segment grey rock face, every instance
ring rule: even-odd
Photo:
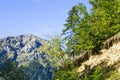
[[[0,39],[0,59],[2,58],[3,62],[5,59],[9,59],[12,60],[17,61],[17,65],[19,66],[21,65],[25,66],[25,70],[26,74],[30,77],[30,80],[52,80],[52,77],[51,66],[49,62],[49,58],[48,55],[40,51],[39,48],[46,45],[48,43],[50,43],[48,41],[37,37],[31,34],[26,34],[28,35],[22,35],[14,37],[7,37],[3,39]]]
[[[22,35],[14,37],[7,37],[3,39],[0,39],[0,49],[1,51],[0,56],[3,54],[7,54],[9,58],[12,58],[10,59],[18,61],[19,64],[26,63],[28,61],[36,60],[40,58],[41,58],[43,57],[38,56],[42,54],[38,49],[42,46],[44,46],[47,42],[48,44],[48,41],[37,37],[37,36],[30,34],[26,34],[28,35]]]

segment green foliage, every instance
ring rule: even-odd
[[[73,6],[71,10],[68,13],[69,16],[68,17],[65,24],[65,29],[63,29],[62,34],[63,35],[65,36],[64,40],[68,41],[67,42],[66,44],[67,48],[65,52],[62,48],[60,39],[55,37],[50,41],[50,45],[45,49],[47,54],[48,53],[49,53],[51,57],[51,62],[53,62],[54,66],[57,66],[57,69],[55,69],[55,74],[54,79],[57,80],[76,80],[78,79],[78,75],[75,70],[71,70],[75,68],[69,68],[69,66],[68,62],[72,60],[67,60],[65,57],[66,53],[69,53],[69,55],[74,57],[75,56],[85,51],[92,51],[97,52],[100,50],[100,46],[101,46],[103,42],[112,36],[120,32],[120,19],[119,21],[120,15],[120,1],[118,0],[89,0],[90,3],[92,7],[91,9],[91,13],[88,13],[85,6],[84,5],[80,3],[77,5]],[[98,65],[89,72],[90,71],[86,71],[82,76],[80,76],[79,80],[103,80],[107,77],[109,76],[109,71],[112,69],[108,67],[103,67],[100,65]]]
[[[30,79],[31,80],[51,80],[52,78],[51,66],[48,64],[45,66],[43,66],[43,65],[38,62],[40,61],[35,61],[37,60],[30,62],[28,66],[24,67],[25,72]]]
[[[74,65],[68,65],[71,63],[71,59],[66,53],[66,49],[64,45],[65,43],[63,39],[62,41],[62,38],[58,36],[55,36],[55,37],[51,39],[48,45],[44,45],[46,46],[40,48],[40,51],[42,51],[48,54],[50,58],[50,62],[52,66],[53,70],[52,68],[53,74],[53,80],[76,80],[78,77],[78,73],[77,73],[75,68]]]
[[[65,69],[67,70],[63,69],[59,69],[61,70],[56,70],[55,73],[54,77],[53,75],[53,80],[78,80],[78,75],[79,75],[76,71],[76,69],[69,70]]]
[[[11,74],[15,72],[16,66],[15,67],[15,62],[11,62],[10,60],[6,60],[5,62],[4,60],[4,64],[2,61],[0,68],[1,75],[0,75],[3,79],[7,80]]]
[[[54,36],[56,37],[52,38],[48,44],[40,48],[40,51],[47,53],[49,55],[50,61],[52,65],[53,66],[57,68],[60,67],[64,67],[66,65],[65,61],[66,63],[65,59],[66,61],[65,52],[65,48],[64,43],[65,43],[62,39],[62,38],[58,36]]]
[[[88,71],[83,73],[79,78],[81,80],[104,80],[111,75],[112,70],[113,72],[113,67],[106,67],[105,64],[100,64],[96,66],[95,67]]]
[[[0,69],[0,77],[4,80],[29,80],[28,76],[26,75],[24,71],[22,66],[18,68],[17,67],[16,62],[14,61],[12,61],[8,59],[9,60],[4,61],[4,63],[0,63],[1,64]]]
[[[66,35],[65,40],[67,40],[68,41],[66,45],[67,45],[67,49],[68,53],[72,53],[71,54],[74,58],[74,54],[76,54],[75,50],[78,51],[79,51],[79,48],[77,48],[77,43],[78,45],[77,41],[79,40],[79,37],[75,35],[78,34],[76,30],[78,30],[80,23],[80,22],[82,18],[82,17],[86,16],[87,18],[88,14],[86,10],[86,7],[82,4],[78,4],[80,5],[73,6],[71,10],[70,10],[68,14],[69,16],[67,20],[66,21],[67,23],[65,25],[65,29],[63,31],[62,35]],[[82,25],[81,28],[83,27]]]
[[[100,65],[102,64],[95,66],[94,68],[87,73],[84,73],[81,77],[80,75],[79,80],[119,80],[120,78],[119,74],[120,76],[120,73],[119,72],[114,69],[115,68],[111,66],[110,68],[110,66],[108,67],[102,66],[105,65],[105,64]]]
[[[85,6],[83,4],[79,4],[75,6],[74,5],[70,11],[69,10],[68,16],[69,14],[67,21],[66,19],[65,29],[64,29],[62,34],[66,36],[64,39],[68,41],[66,45],[68,49],[68,52],[72,54],[72,55],[80,53],[87,50],[92,50],[96,51],[96,52],[100,50],[100,45],[101,47],[102,42],[114,35],[120,32],[120,19],[119,21],[120,15],[119,13],[120,9],[120,1],[118,0],[89,0],[90,4],[92,5],[91,12],[92,13],[87,13]]]
[[[105,80],[119,80],[120,78],[120,72],[116,71],[112,71],[114,72],[111,72],[110,76]]]
[[[24,67],[22,66],[20,66],[17,70],[12,73],[8,78],[8,80],[30,80],[30,79],[26,74],[24,70]]]

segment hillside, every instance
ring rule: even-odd
[[[4,61],[0,61],[3,62],[8,59],[9,59],[12,61],[16,61],[18,66],[19,66],[23,65],[25,73],[27,74],[30,79],[31,80],[52,80],[53,75],[51,74],[54,73],[50,70],[52,70],[52,65],[50,64],[49,57],[47,54],[40,51],[40,48],[43,47],[49,43],[48,41],[37,37],[37,36],[30,34],[26,34],[28,35],[22,35],[14,37],[8,37],[1,39],[0,40],[0,59]],[[73,75],[70,77],[75,77],[75,79],[78,78],[78,80],[119,80],[120,78],[119,76],[120,72],[120,34],[116,34],[105,41],[101,44],[99,52],[95,54],[91,52],[93,51],[87,51],[82,54],[76,58],[71,61],[72,64],[68,65],[68,71],[70,66],[70,72],[66,73],[67,71],[61,74],[61,71],[57,70],[60,76],[57,75],[53,77],[57,77],[62,78],[62,74],[67,76],[68,74]],[[75,66],[72,68],[73,64]],[[65,80],[66,80],[66,76],[65,78]],[[2,64],[1,62],[0,65]],[[76,73],[77,71],[77,75]]]
[[[95,79],[95,75],[96,75],[96,77],[100,76],[98,77],[103,78],[103,80],[119,80],[120,78],[119,76],[120,72],[120,62],[119,64],[120,60],[120,34],[118,34],[114,36],[105,41],[101,47],[102,47],[100,51],[99,50],[99,54],[89,56],[89,59],[83,62],[82,62],[77,71],[79,74],[80,72],[80,76],[86,76],[84,75],[87,74],[87,78],[89,79],[92,80],[90,79],[92,75],[93,76],[92,79]],[[105,79],[105,75],[104,78],[101,76],[103,76],[102,74],[107,74]],[[106,69],[110,69],[107,72],[106,71],[105,73]],[[82,78],[84,79],[86,77]],[[93,71],[92,73],[90,72]],[[103,73],[102,71],[103,69]],[[100,73],[101,75],[99,75]]]

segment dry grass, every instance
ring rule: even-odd
[[[107,62],[106,66],[107,64],[107,66],[114,65],[120,58],[120,42],[116,43],[114,43],[113,46],[112,46],[108,49],[104,49],[100,51],[102,53],[98,55],[94,55],[90,56],[90,57],[87,61],[83,62],[79,68],[78,67],[78,72],[81,72],[85,70],[85,66],[90,66],[90,68],[92,68],[97,65],[101,63],[102,62]],[[120,71],[120,68],[117,69]]]

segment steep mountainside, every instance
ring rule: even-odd
[[[14,37],[7,37],[3,39],[0,39],[0,59],[4,61],[8,59],[10,59],[12,61],[16,61],[18,66],[22,66],[21,65],[25,66],[25,71],[30,78],[32,80],[51,80],[52,78],[52,74],[51,70],[50,72],[51,68],[49,61],[49,58],[47,54],[40,51],[39,48],[47,44],[48,43],[49,43],[48,41],[37,37],[37,36],[30,34],[26,34],[28,35],[22,35]]]
[[[101,50],[100,49],[99,54],[92,55],[88,56],[90,57],[84,60],[85,61],[81,63],[77,71],[79,74],[80,72],[80,78],[85,79],[85,75],[87,75],[86,78],[90,80],[95,80],[95,79],[99,80],[103,79],[101,80],[120,80],[120,34],[118,34],[110,38],[104,42],[103,43]],[[83,58],[84,57],[85,59],[85,55],[83,56],[83,55],[79,57]]]
[[[2,56],[6,54],[8,57],[19,62],[19,64],[23,63],[23,61],[27,61],[35,59],[39,59],[37,58],[39,57],[44,54],[39,51],[38,50],[39,47],[43,46],[47,43],[49,42],[46,40],[44,40],[35,36],[31,34],[26,34],[28,35],[22,35],[14,37],[7,37],[3,39],[0,39],[0,52],[1,50],[0,55]]]
[[[86,61],[82,63],[78,70],[78,72],[81,72],[85,70],[85,66],[90,66],[88,67],[92,68],[97,65],[101,63],[102,62],[106,62],[106,65],[109,66],[113,65],[118,61],[120,60],[120,42],[118,43],[112,44],[114,45],[109,48],[110,49],[105,49],[101,50],[101,54],[99,55],[94,55],[90,56],[90,58]]]

